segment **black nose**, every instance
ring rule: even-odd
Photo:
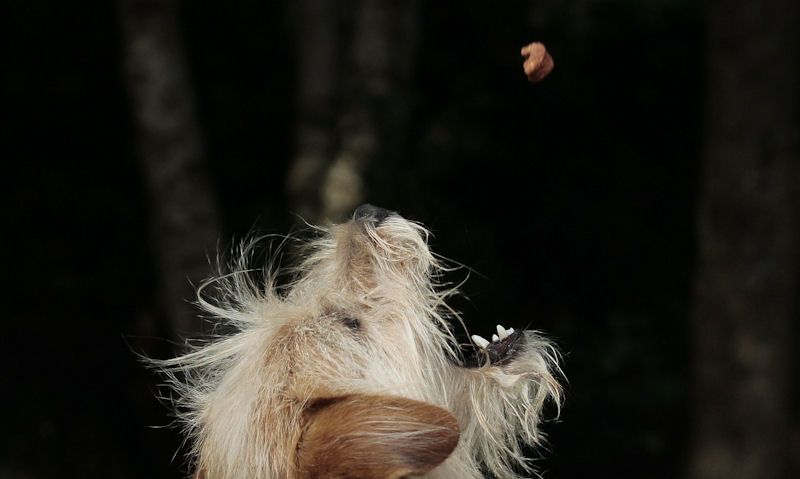
[[[353,216],[353,220],[359,220],[372,221],[379,223],[388,217],[393,214],[393,212],[370,204],[364,204],[355,209]]]

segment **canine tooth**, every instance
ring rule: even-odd
[[[498,324],[497,327],[497,331],[498,335],[501,340],[506,338],[513,330],[506,330],[503,326]]]
[[[474,343],[480,347],[482,349],[484,349],[490,344],[489,341],[482,337],[478,335],[472,335],[471,337]]]
[[[498,342],[499,340],[499,338],[497,334],[493,334],[492,337],[492,342]]]

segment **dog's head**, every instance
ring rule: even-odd
[[[476,369],[465,368],[450,325],[453,314],[444,301],[454,290],[441,287],[438,280],[443,270],[427,245],[429,233],[424,227],[388,210],[366,205],[359,207],[347,223],[319,229],[317,238],[302,245],[291,279],[278,286],[269,274],[265,285],[254,284],[244,260],[210,283],[221,290],[215,301],[200,299],[203,309],[234,330],[174,359],[157,363],[177,391],[178,409],[192,441],[197,468],[210,479],[297,477],[401,477],[426,474],[450,457],[445,466],[448,477],[478,477],[483,466],[500,477],[511,475],[511,461],[525,465],[516,436],[533,445],[539,442],[537,423],[545,400],[558,397],[559,387],[550,371],[555,364],[551,345],[532,332],[500,333],[495,343],[484,345]]]

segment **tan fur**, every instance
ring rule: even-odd
[[[253,285],[243,260],[228,274],[211,283],[221,290],[216,303],[201,299],[202,307],[235,332],[196,347],[181,357],[157,363],[176,392],[176,407],[190,440],[196,468],[205,479],[273,479],[319,477],[402,477],[411,473],[432,478],[480,478],[482,467],[501,478],[516,477],[515,468],[532,472],[519,443],[538,444],[543,440],[539,427],[541,411],[548,398],[560,403],[560,388],[553,371],[558,369],[554,347],[533,332],[525,332],[525,343],[510,363],[470,369],[459,366],[460,353],[449,323],[455,317],[444,301],[454,290],[442,289],[436,282],[442,270],[427,246],[427,230],[394,214],[381,222],[356,220],[320,231],[320,237],[304,246],[294,282],[279,292],[269,278],[266,285]],[[409,436],[429,445],[430,456],[414,455]],[[386,470],[376,473],[377,463],[367,461],[369,453],[385,459]],[[346,443],[328,444],[327,437],[351,437]]]
[[[457,420],[446,410],[426,403],[398,397],[355,395],[322,400],[322,405],[314,404],[310,409],[308,423],[299,442],[297,458],[298,468],[297,477],[305,479],[326,478],[396,479],[412,475],[417,476],[427,473],[446,459],[457,445],[459,433]]]

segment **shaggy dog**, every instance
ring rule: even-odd
[[[491,342],[473,335],[476,348],[471,358],[464,359],[448,320],[459,318],[444,301],[456,291],[437,284],[444,269],[427,245],[427,229],[393,212],[363,204],[347,223],[320,230],[319,237],[303,246],[299,263],[288,286],[276,287],[274,272],[267,274],[266,284],[256,285],[247,269],[247,251],[229,273],[209,282],[221,290],[218,300],[199,299],[201,306],[229,331],[174,359],[156,362],[174,390],[175,407],[187,434],[197,478],[214,479],[357,478],[480,478],[487,474],[502,478],[517,477],[517,471],[533,472],[521,447],[541,444],[540,422],[543,406],[549,401],[560,404],[557,353],[551,344],[532,331],[517,331],[500,327]]]

